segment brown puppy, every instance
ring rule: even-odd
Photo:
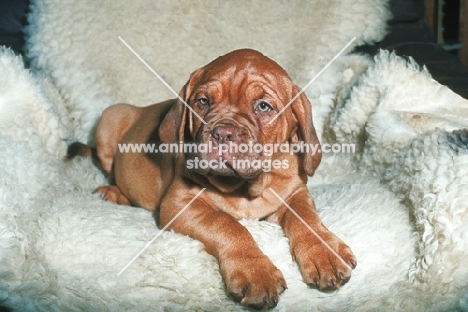
[[[241,304],[259,308],[274,307],[286,285],[283,275],[260,250],[247,230],[237,220],[243,218],[257,218],[280,224],[289,240],[292,256],[298,263],[305,283],[321,289],[335,289],[348,281],[357,262],[350,248],[324,226],[317,215],[314,202],[306,187],[307,176],[312,176],[321,159],[321,153],[299,153],[237,150],[231,146],[305,143],[320,146],[312,123],[311,104],[303,93],[279,115],[279,113],[299,92],[287,74],[278,64],[256,51],[244,49],[235,51],[220,57],[193,73],[179,95],[188,105],[179,99],[142,108],[120,103],[104,111],[96,132],[97,154],[104,171],[113,176],[116,185],[101,187],[97,189],[107,200],[120,204],[140,206],[152,211],[160,208],[159,220],[161,228],[170,223],[168,228],[201,241],[208,252],[217,258],[228,292]],[[120,152],[118,144],[154,144],[158,149],[171,143],[178,145],[183,142],[211,146],[212,150],[171,153]],[[68,154],[92,154],[75,143]],[[207,188],[176,218],[177,214],[203,189]],[[277,166],[266,167],[258,166],[269,162]],[[227,144],[231,144],[230,150],[222,150]],[[243,166],[238,164],[239,159],[246,161]],[[279,195],[288,205],[279,200],[275,193]]]

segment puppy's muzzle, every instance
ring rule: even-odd
[[[213,128],[211,132],[211,135],[215,144],[224,144],[235,143],[239,141],[239,132],[236,126],[227,124],[222,124],[224,125],[218,125]]]

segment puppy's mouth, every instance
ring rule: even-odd
[[[251,146],[258,142],[254,135],[254,130],[247,126],[232,119],[224,119],[212,120],[200,128],[195,136],[195,140],[199,146],[203,146],[206,148],[187,155],[186,159],[187,169],[205,176],[217,177],[234,178],[238,180],[251,181],[259,177],[264,171],[261,164],[264,157],[259,153],[254,151]]]

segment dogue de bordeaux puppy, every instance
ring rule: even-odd
[[[277,151],[273,153],[249,149],[232,148],[219,152],[221,144],[239,145],[270,144],[320,144],[312,123],[311,103],[302,92],[288,107],[288,104],[301,91],[293,83],[287,73],[277,63],[256,51],[242,48],[222,56],[194,72],[180,91],[179,98],[142,108],[126,104],[118,104],[105,109],[96,131],[96,150],[75,142],[69,147],[68,156],[96,154],[104,171],[112,177],[114,185],[98,187],[97,191],[107,200],[119,204],[139,206],[152,211],[159,209],[159,225],[189,236],[203,243],[207,252],[216,257],[229,294],[240,304],[262,309],[276,306],[280,294],[287,286],[282,274],[256,244],[248,230],[237,221],[242,218],[255,218],[279,224],[289,239],[292,256],[298,264],[305,283],[322,290],[335,290],[348,281],[356,264],[356,259],[350,248],[324,226],[318,216],[314,202],[306,186],[307,177],[313,175],[321,160],[320,152],[294,153]],[[211,149],[174,153],[151,152],[121,152],[118,145],[125,144],[152,144],[156,146],[192,143],[213,147]],[[248,166],[248,164],[266,160],[276,165],[267,170],[262,166]],[[176,216],[204,187],[205,189],[177,218]],[[245,160],[244,166],[236,166],[237,160]]]

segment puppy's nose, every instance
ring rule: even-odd
[[[231,125],[219,125],[221,126],[216,126],[212,131],[212,137],[220,143],[224,143],[236,141],[238,138],[238,133],[237,128]]]

